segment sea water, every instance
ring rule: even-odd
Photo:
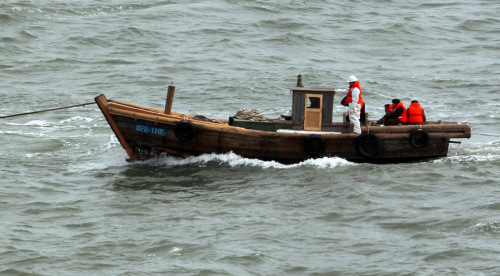
[[[268,118],[276,118],[292,109],[289,88],[295,84],[298,73],[307,87],[347,88],[346,78],[353,73],[359,78],[370,119],[380,119],[385,104],[398,97],[408,106],[412,98],[418,98],[429,120],[468,122],[472,128],[472,137],[450,145],[449,157],[422,162],[389,165],[357,164],[338,158],[322,158],[291,165],[247,159],[232,153],[185,158],[163,157],[148,161],[131,163],[97,107],[93,105],[0,120],[0,234],[0,275],[499,275],[500,195],[499,179],[500,151],[499,86],[500,76],[500,1],[322,1],[156,0],[134,1],[6,1],[0,2],[0,116],[85,103],[102,94],[114,99],[163,109],[168,85],[176,86],[173,111],[225,120],[241,108],[258,109]],[[335,98],[334,121],[340,122],[345,108]]]

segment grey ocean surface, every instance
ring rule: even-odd
[[[184,159],[166,157],[144,162],[126,163],[126,155],[96,105],[0,120],[0,275],[500,275],[500,92],[500,1],[464,1],[373,1],[281,0],[269,1],[217,0],[181,1],[151,0],[137,1],[5,0],[0,2],[0,116],[89,102],[97,95],[163,109],[168,84],[177,86],[173,111],[224,119],[234,115],[239,108],[258,108],[267,118],[276,118],[292,109],[289,88],[295,84],[297,75],[302,73],[305,86],[346,88],[346,78],[353,73],[359,78],[370,119],[381,118],[384,104],[397,96],[406,104],[417,96],[430,120],[469,122],[473,128],[472,138],[450,146],[449,157],[424,162],[392,165],[354,164],[338,158],[326,158],[290,165],[246,159],[232,154],[203,156]],[[344,109],[336,98],[334,121],[340,121]]]

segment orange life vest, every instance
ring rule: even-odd
[[[415,102],[416,103],[412,103],[407,110],[408,112],[408,122],[411,123],[423,123],[423,109],[419,103]]]
[[[363,106],[364,103],[361,96],[361,89],[359,83],[359,81],[358,81],[354,83],[350,88],[347,95],[347,99],[346,99],[345,103],[352,103],[352,92],[354,88],[358,88],[360,92],[359,95],[358,104],[361,106]]]
[[[395,104],[391,104],[388,109],[390,112],[394,112],[397,108],[401,107],[403,108],[403,112],[397,119],[398,121],[402,123],[406,123],[408,122],[407,111],[406,107],[405,107],[401,101],[395,106],[393,105]]]

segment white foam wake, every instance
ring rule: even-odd
[[[326,157],[315,159],[309,159],[297,164],[286,165],[275,161],[263,161],[261,160],[242,157],[234,153],[230,152],[225,154],[204,154],[199,156],[182,158],[169,156],[147,161],[148,163],[157,165],[172,166],[182,166],[196,164],[206,164],[210,162],[217,162],[223,164],[227,164],[232,167],[242,167],[246,166],[261,167],[265,169],[270,168],[286,169],[308,166],[323,168],[331,168],[348,165],[353,165],[355,164],[344,159],[336,157]]]

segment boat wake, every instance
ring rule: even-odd
[[[211,163],[227,164],[231,167],[260,167],[264,169],[268,169],[272,168],[277,169],[288,169],[300,167],[334,168],[342,166],[355,165],[355,163],[336,157],[326,157],[315,159],[309,159],[299,163],[290,165],[284,164],[274,161],[263,161],[261,160],[242,157],[234,153],[230,152],[225,154],[204,154],[199,156],[193,157],[179,158],[181,157],[166,156],[146,161],[145,162],[153,165],[173,167],[175,166],[198,165],[204,165]]]
[[[471,144],[465,147],[451,147],[449,152],[447,158],[434,160],[434,162],[444,162],[447,160],[458,162],[489,162],[496,161],[500,160],[500,140],[498,141],[491,141],[484,143]]]

